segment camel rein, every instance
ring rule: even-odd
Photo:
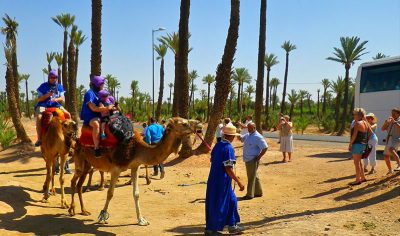
[[[196,136],[197,134],[197,138],[198,136],[202,142],[203,143],[205,144],[207,148],[211,151],[211,147],[198,133],[190,127],[189,127]]]

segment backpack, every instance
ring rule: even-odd
[[[132,137],[133,139],[133,127],[131,121],[126,117],[121,114],[115,114],[111,116],[110,115],[109,127],[110,131],[118,140],[124,144],[127,144]]]

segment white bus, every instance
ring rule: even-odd
[[[363,63],[359,66],[355,83],[355,107],[360,107],[365,109],[367,113],[372,112],[378,119],[377,135],[379,140],[379,144],[384,144],[387,133],[381,130],[383,123],[390,115],[392,108],[400,106],[400,56],[380,59],[371,62]]]

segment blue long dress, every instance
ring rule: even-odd
[[[230,142],[225,140],[222,140],[216,144],[211,153],[211,167],[207,183],[206,198],[206,230],[218,231],[222,231],[225,225],[233,226],[240,222],[237,205],[237,199],[232,187],[232,178],[226,173],[225,168],[226,166],[233,167],[236,161],[234,150]]]

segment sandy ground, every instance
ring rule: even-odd
[[[293,162],[286,164],[281,163],[282,158],[275,140],[268,140],[270,148],[262,160],[259,170],[264,192],[264,197],[239,202],[239,212],[242,224],[247,228],[245,235],[400,235],[400,174],[385,176],[386,168],[382,160],[378,160],[378,174],[367,175],[368,182],[356,187],[349,187],[348,183],[354,180],[354,167],[344,144],[300,141],[295,142],[295,153]],[[45,166],[39,150],[25,152],[18,145],[0,152],[0,234],[5,235],[136,235],[202,235],[205,226],[204,205],[207,178],[210,166],[208,155],[194,156],[188,159],[178,159],[172,154],[167,161],[166,176],[162,181],[155,177],[150,185],[146,185],[144,178],[140,179],[140,199],[143,216],[152,224],[145,227],[136,225],[136,217],[131,187],[123,184],[130,178],[124,173],[120,179],[109,208],[110,217],[107,224],[97,224],[97,217],[105,202],[106,191],[91,191],[83,194],[86,207],[93,215],[87,216],[78,215],[70,217],[66,209],[60,209],[60,195],[50,197],[49,203],[42,203],[42,187],[45,177]],[[239,161],[236,170],[237,174],[246,181],[245,167],[241,157],[242,153],[241,143],[234,142],[235,150]],[[70,202],[69,187],[72,175],[66,175],[66,183],[67,201]],[[34,124],[26,120],[25,124],[34,141]],[[235,189],[238,197],[246,194]],[[94,177],[97,183],[99,176],[97,172]],[[56,186],[58,191],[59,184],[56,179]]]

